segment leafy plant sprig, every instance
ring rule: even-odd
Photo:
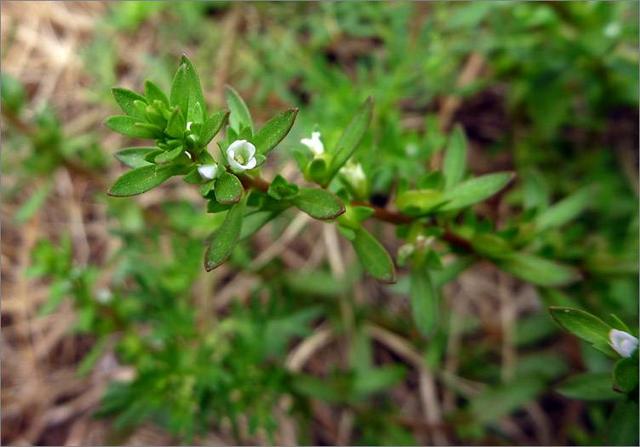
[[[294,152],[294,156],[306,180],[317,186],[309,187],[291,183],[279,174],[270,182],[261,177],[260,171],[268,155],[288,135],[299,111],[294,108],[278,113],[258,129],[245,102],[233,88],[227,86],[225,94],[228,110],[208,111],[197,72],[187,57],[183,56],[167,96],[152,82],[146,81],[144,95],[120,88],[113,89],[114,96],[124,114],[107,118],[106,126],[129,137],[154,139],[152,146],[126,148],[116,153],[117,158],[132,169],[117,179],[109,191],[110,195],[120,197],[131,196],[149,191],[174,176],[182,176],[184,181],[198,186],[210,213],[227,213],[210,239],[203,263],[208,272],[226,261],[239,241],[246,239],[285,210],[295,208],[318,220],[334,222],[340,232],[352,245],[365,270],[376,279],[390,283],[396,281],[396,263],[387,250],[363,224],[371,218],[398,226],[398,233],[405,241],[396,259],[398,265],[407,265],[410,271],[411,295],[416,323],[423,333],[430,333],[436,325],[439,303],[430,272],[444,268],[441,257],[435,248],[436,241],[442,241],[454,250],[491,260],[502,269],[535,284],[546,286],[564,285],[578,278],[576,270],[528,252],[527,246],[532,237],[526,228],[514,228],[507,236],[489,232],[480,226],[454,225],[461,212],[503,190],[513,178],[513,172],[501,172],[467,178],[466,173],[467,143],[462,129],[455,129],[444,153],[443,171],[428,172],[414,183],[406,179],[398,179],[395,197],[395,209],[375,206],[368,201],[371,181],[355,158],[373,115],[373,99],[368,97],[355,113],[335,144],[326,146],[319,131],[300,141],[308,150]],[[565,223],[577,211],[561,204],[546,211],[550,216],[539,226],[542,230]],[[209,152],[208,144],[224,129],[224,136],[217,141],[218,150],[215,155]]]

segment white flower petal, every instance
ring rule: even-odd
[[[611,347],[621,356],[627,358],[631,356],[636,349],[638,349],[639,342],[637,338],[626,332],[615,329],[612,329],[609,333],[609,338]]]
[[[251,169],[255,168],[257,164],[257,160],[255,158],[251,158],[247,164],[245,166],[246,169]]]
[[[300,142],[304,145],[316,155],[320,155],[324,153],[324,146],[321,140],[321,133],[316,131],[315,130],[312,134],[311,138],[303,138]]]
[[[216,177],[218,170],[218,165],[216,164],[210,164],[208,165],[202,165],[197,168],[198,172],[202,178],[210,180],[214,179]]]
[[[255,168],[257,164],[257,160],[255,158],[256,149],[254,145],[246,140],[236,140],[227,148],[227,159],[232,170],[239,172]]]

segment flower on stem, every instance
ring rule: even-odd
[[[621,356],[627,358],[631,356],[636,349],[638,349],[639,339],[626,332],[615,329],[612,329],[609,333],[609,342],[612,348]]]
[[[353,193],[359,198],[364,199],[367,195],[367,179],[363,169],[360,163],[349,162],[338,171],[340,175],[351,188]]]
[[[219,166],[216,164],[208,164],[206,165],[201,165],[197,167],[198,172],[202,178],[207,180],[211,180],[217,177],[219,170]]]
[[[227,159],[231,168],[235,172],[240,172],[253,169],[257,166],[257,161],[255,157],[256,149],[253,144],[245,140],[236,140],[226,150]]]
[[[308,148],[316,156],[321,156],[324,152],[324,146],[321,140],[321,133],[315,130],[312,134],[311,138],[303,138],[300,142]]]

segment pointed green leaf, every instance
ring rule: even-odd
[[[148,165],[152,164],[144,159],[145,157],[154,151],[157,151],[157,148],[153,147],[132,147],[123,149],[116,153],[115,156],[119,161],[132,168],[136,168]]]
[[[616,393],[612,388],[611,378],[609,373],[583,373],[569,378],[560,385],[557,389],[559,393],[568,398],[594,401],[615,399],[622,396]]]
[[[174,77],[171,88],[170,97],[170,101],[172,105],[177,106],[185,113],[185,117],[188,122],[203,122],[205,117],[206,109],[206,105],[202,91],[199,77],[195,69],[189,59],[185,56],[183,56],[179,67]],[[196,114],[198,110],[196,104],[200,104],[200,113],[198,117]]]
[[[580,278],[579,273],[573,268],[535,255],[524,253],[514,253],[499,262],[499,267],[519,278],[537,285],[544,286],[562,286],[574,282]]]
[[[352,242],[353,246],[360,261],[368,273],[375,278],[388,283],[392,283],[396,281],[395,272],[395,268],[392,259],[386,250],[378,240],[362,227],[355,230],[355,236]]]
[[[131,196],[143,193],[159,185],[171,177],[180,173],[182,168],[172,165],[162,166],[150,165],[132,170],[119,177],[108,192],[109,196],[122,197]]]
[[[186,120],[180,108],[176,107],[173,111],[167,123],[166,132],[169,135],[175,138],[181,138],[184,136],[186,129]]]
[[[587,208],[593,198],[591,188],[585,188],[551,206],[537,216],[535,220],[536,227],[538,231],[543,231],[547,229],[559,227],[569,222],[574,219]]]
[[[160,101],[166,105],[169,105],[169,101],[166,95],[156,84],[149,80],[145,81],[145,95],[147,99],[150,103],[157,100]]]
[[[460,209],[482,201],[492,196],[501,190],[510,182],[514,175],[509,172],[500,172],[486,175],[469,179],[453,187],[449,190],[445,192],[444,197],[448,202],[443,205],[439,210],[442,211],[451,211]]]
[[[162,133],[160,129],[142,122],[134,117],[122,115],[108,117],[104,124],[114,131],[130,137],[145,138],[154,139]]]
[[[112,92],[116,101],[125,114],[141,118],[142,116],[139,109],[134,105],[134,101],[138,100],[146,104],[147,102],[146,98],[130,90],[122,88],[113,88]]]
[[[424,335],[430,335],[436,327],[439,317],[439,298],[438,293],[433,283],[429,270],[422,265],[417,265],[412,267],[410,279],[410,295],[413,318],[417,328]]]
[[[229,111],[218,111],[220,112],[213,113],[203,124],[201,132],[201,137],[202,145],[205,146],[209,143],[225,124],[229,116]]]
[[[252,140],[258,153],[262,154],[266,154],[270,151],[281,141],[286,137],[293,125],[299,109],[295,109],[290,109],[280,113],[267,122],[255,135]]]
[[[241,198],[244,190],[240,181],[236,176],[228,172],[224,172],[216,181],[214,192],[216,200],[223,205],[237,203]]]
[[[278,211],[257,211],[249,214],[245,215],[239,240],[245,239],[251,236],[263,227],[267,223],[281,213]]]
[[[535,400],[536,396],[545,389],[545,383],[540,379],[533,377],[523,377],[500,385],[488,387],[472,398],[470,404],[470,410],[475,420],[479,423],[484,424],[488,424],[498,420],[530,402]]]
[[[614,386],[616,390],[625,393],[629,393],[637,389],[638,386],[639,376],[638,357],[637,354],[630,357],[621,359],[615,363],[613,374]]]
[[[205,255],[205,270],[211,271],[227,260],[236,244],[241,232],[244,208],[244,204],[241,202],[230,208],[222,224],[217,230],[212,237]]]
[[[155,156],[154,161],[155,163],[162,164],[170,162],[176,159],[182,154],[184,150],[184,146],[179,146],[171,150],[163,152]]]
[[[446,202],[442,192],[434,189],[421,189],[419,190],[415,190],[405,191],[398,195],[396,199],[396,206],[404,213],[413,216],[419,216],[436,210]]]
[[[447,149],[444,156],[443,165],[443,173],[445,177],[445,189],[449,189],[459,183],[462,179],[466,169],[467,143],[465,134],[461,126],[457,125],[449,139]]]
[[[227,85],[225,88],[225,93],[226,101],[230,111],[229,121],[231,128],[240,133],[241,126],[247,126],[253,134],[253,122],[248,108],[246,104],[234,88]]]
[[[336,175],[339,170],[350,158],[363,138],[371,120],[373,105],[373,99],[370,97],[365,100],[353,117],[341,136],[333,151],[329,151],[333,156],[329,172],[328,180],[330,180]]]
[[[549,310],[555,321],[562,327],[576,336],[592,344],[608,344],[609,340],[609,332],[612,328],[599,318],[587,312],[578,309],[563,307],[550,307]]]
[[[345,212],[345,207],[341,200],[333,194],[323,189],[307,188],[301,188],[296,196],[292,200],[293,205],[302,211],[317,219],[326,220],[334,219]]]

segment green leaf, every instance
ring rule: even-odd
[[[587,208],[593,197],[591,188],[585,188],[551,206],[537,216],[535,220],[536,228],[541,231],[562,226],[575,218]]]
[[[299,192],[299,188],[297,185],[288,183],[281,175],[277,175],[274,179],[269,186],[267,193],[269,196],[277,200],[289,200],[294,198]]]
[[[412,267],[410,279],[410,295],[413,318],[417,328],[424,335],[429,335],[435,330],[439,317],[439,297],[437,291],[434,286],[429,270],[425,266],[420,264]]]
[[[549,311],[556,322],[562,327],[576,336],[592,344],[603,343],[608,344],[609,340],[609,332],[612,328],[599,318],[587,312],[578,309],[563,307],[550,307]]]
[[[162,134],[162,130],[156,127],[148,125],[133,117],[124,115],[108,117],[104,124],[114,131],[130,137],[145,138],[154,138]]]
[[[251,236],[263,227],[267,223],[278,215],[280,213],[277,211],[258,211],[245,215],[243,221],[242,230],[240,235],[239,240],[245,239]]]
[[[611,378],[609,373],[604,372],[602,373],[584,373],[569,378],[558,387],[557,391],[564,396],[570,398],[584,400],[609,400],[621,397],[621,395],[615,392],[612,388]]]
[[[360,261],[368,273],[375,278],[388,283],[392,283],[396,281],[395,268],[392,259],[386,250],[379,241],[363,228],[354,229],[355,236],[352,242],[353,246]]]
[[[531,283],[542,286],[562,286],[574,282],[580,278],[579,273],[573,268],[535,255],[524,253],[513,253],[504,259],[497,262],[499,267],[519,278]]]
[[[241,202],[231,207],[226,216],[224,221],[214,234],[205,253],[205,270],[211,271],[223,263],[230,255],[238,240],[241,231],[244,208],[244,203]]]
[[[145,157],[151,153],[158,150],[154,147],[132,147],[123,149],[116,153],[115,156],[119,161],[132,168],[136,168],[144,166],[150,165],[151,163],[145,160]]]
[[[623,393],[629,393],[637,389],[639,378],[638,356],[636,350],[636,354],[630,357],[621,359],[615,363],[613,374],[613,380],[615,389]]]
[[[169,105],[169,101],[166,95],[156,84],[149,80],[145,81],[145,95],[148,101],[152,102],[156,100],[160,101],[166,105]]]
[[[206,114],[206,104],[203,94],[199,77],[195,68],[189,59],[184,54],[181,59],[181,63],[175,76],[172,85],[170,97],[172,105],[177,105],[185,113],[187,122],[204,122]],[[197,104],[199,104],[199,110]],[[195,114],[199,111],[199,114]]]
[[[181,145],[171,150],[163,152],[154,157],[154,163],[162,164],[170,162],[177,158],[183,153],[184,149]]]
[[[544,382],[537,378],[533,377],[526,377],[493,387],[488,387],[472,399],[470,405],[471,413],[480,424],[488,424],[494,422],[507,415],[535,399],[538,394],[545,389]]]
[[[47,183],[40,185],[24,204],[21,205],[15,215],[15,221],[21,224],[26,222],[39,210],[46,200],[51,190],[52,186],[51,182],[47,182]]]
[[[443,161],[443,172],[445,179],[445,189],[449,189],[459,183],[462,179],[466,169],[467,143],[465,134],[461,126],[457,125],[450,137]]]
[[[495,234],[487,233],[483,233],[474,236],[471,241],[472,246],[475,252],[491,259],[504,259],[512,256],[513,249],[505,239]]]
[[[396,206],[405,214],[413,216],[417,216],[425,214],[435,210],[442,206],[446,201],[441,191],[430,189],[420,189],[401,192],[396,199]]]
[[[293,125],[298,112],[297,108],[293,109],[290,109],[280,113],[267,122],[254,136],[252,140],[259,154],[266,154],[272,150],[276,145],[286,137]]]
[[[169,135],[175,138],[181,138],[184,136],[186,129],[186,120],[180,108],[176,107],[173,111],[167,123],[166,132]]]
[[[441,211],[454,211],[474,204],[482,201],[492,196],[504,188],[511,180],[515,176],[511,172],[500,172],[486,175],[470,179],[458,184],[445,192],[444,197],[448,202],[439,209]]]
[[[239,202],[244,191],[243,187],[239,179],[234,175],[228,172],[224,172],[216,181],[214,192],[216,200],[223,205],[233,204]]]
[[[83,358],[79,365],[78,364],[77,374],[82,377],[87,375],[93,368],[104,352],[106,348],[109,344],[109,337],[104,336],[97,341],[90,350]]]
[[[159,166],[153,165],[148,165],[132,170],[119,177],[108,192],[109,196],[122,197],[131,196],[143,193],[159,185],[171,177],[180,173],[182,168],[174,165]]]
[[[638,403],[630,399],[618,401],[606,426],[608,427],[607,434],[606,445],[619,446],[627,445],[630,446],[635,446],[639,445],[639,408]]]
[[[141,118],[143,116],[138,108],[134,105],[134,101],[138,100],[146,104],[147,103],[147,99],[139,94],[127,89],[121,88],[113,88],[112,91],[114,97],[116,101],[124,113],[128,115]]]
[[[345,212],[345,207],[341,200],[333,194],[323,189],[307,188],[301,188],[296,196],[292,200],[293,205],[302,211],[314,218],[322,220],[330,220],[336,218]]]
[[[353,392],[359,397],[365,397],[371,394],[383,391],[393,386],[402,380],[406,373],[406,369],[399,365],[395,364],[393,365],[387,365],[377,368],[373,368],[369,369],[365,372],[359,372],[356,376],[353,385]]]
[[[344,131],[335,147],[335,150],[329,152],[333,155],[329,171],[328,182],[335,176],[340,169],[350,158],[363,138],[371,120],[373,105],[373,100],[370,96],[360,107]]]
[[[225,93],[226,101],[230,111],[230,115],[229,120],[231,128],[237,132],[240,132],[242,126],[248,127],[253,134],[253,122],[247,106],[244,101],[236,91],[232,87],[227,85],[225,88]]]
[[[201,137],[202,145],[205,146],[209,143],[225,124],[229,116],[229,111],[218,111],[220,112],[213,113],[203,124],[201,132]]]

